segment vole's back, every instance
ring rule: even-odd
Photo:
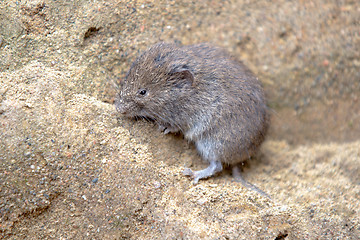
[[[258,80],[248,68],[241,63],[231,58],[227,53],[220,49],[204,44],[187,46],[180,48],[187,54],[180,60],[187,63],[189,67],[193,72],[196,84],[194,87],[199,95],[198,103],[192,103],[192,108],[197,109],[194,113],[197,116],[189,119],[194,119],[192,123],[193,127],[184,133],[187,138],[194,140],[200,153],[207,159],[212,153],[223,162],[233,164],[247,159],[254,154],[264,139],[268,126],[268,118],[263,90]]]

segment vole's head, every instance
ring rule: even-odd
[[[129,117],[141,116],[154,118],[171,105],[187,92],[192,87],[194,79],[192,72],[186,64],[182,61],[181,52],[175,45],[163,43],[159,43],[150,48],[143,53],[135,60],[125,78],[120,82],[119,91],[115,101],[117,111]]]

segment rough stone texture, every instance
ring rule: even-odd
[[[358,239],[360,235],[360,33],[360,5],[355,1],[167,1],[22,1],[10,1],[0,2],[0,237],[7,239],[200,239]],[[125,119],[117,115],[112,104],[116,89],[115,84],[124,74],[137,54],[148,46],[161,40],[178,42],[186,44],[208,41],[224,47],[248,65],[260,78],[269,97],[269,103],[273,110],[272,129],[258,157],[244,165],[244,178],[272,195],[272,202],[232,181],[230,170],[194,186],[181,172],[185,166],[197,169],[204,167],[192,144],[175,135],[163,136],[152,123]]]

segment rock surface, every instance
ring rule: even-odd
[[[0,237],[8,239],[288,239],[360,239],[360,28],[360,5],[355,1],[231,1],[95,1],[1,1],[0,9]],[[186,167],[197,169],[204,167],[192,144],[175,135],[162,135],[152,123],[125,119],[116,114],[113,104],[116,82],[123,77],[131,62],[142,49],[161,40],[188,44],[207,41],[224,47],[248,65],[260,78],[269,97],[269,103],[273,110],[272,127],[259,156],[245,164],[243,171],[244,178],[269,193],[273,201],[264,198],[233,181],[229,171],[195,185],[180,173]]]

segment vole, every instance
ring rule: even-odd
[[[165,133],[183,132],[185,139],[194,142],[198,152],[205,161],[209,162],[209,166],[202,170],[196,171],[186,168],[183,173],[192,177],[195,185],[201,179],[207,178],[223,170],[223,164],[233,166],[233,176],[247,187],[267,196],[263,191],[248,183],[242,178],[236,165],[247,160],[256,153],[264,139],[269,125],[269,118],[263,90],[257,77],[241,62],[234,59],[224,50],[206,43],[186,46],[180,46],[168,43],[159,43],[152,46],[142,53],[132,64],[125,78],[120,82],[118,94],[115,101],[117,111],[129,117],[135,117],[140,116],[154,120]]]

